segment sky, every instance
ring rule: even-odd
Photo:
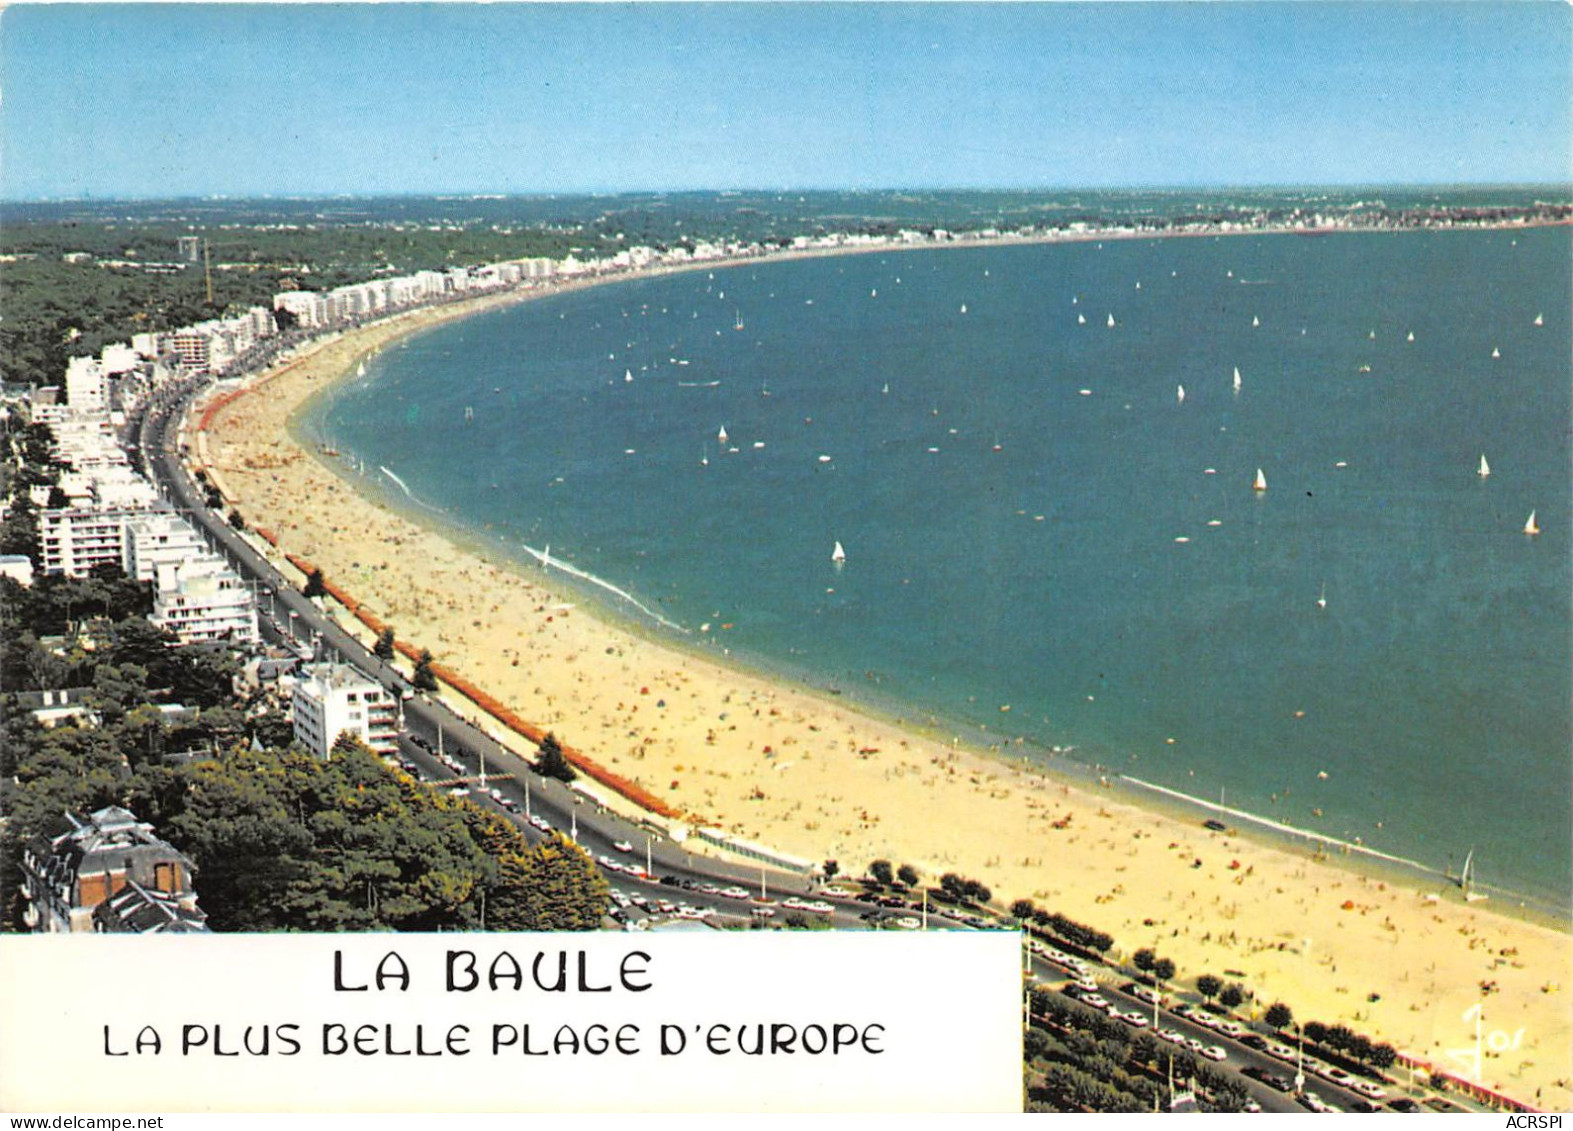
[[[1573,8],[1556,1],[1304,3],[816,3],[91,5],[23,3],[0,11],[0,199],[346,194],[602,192],[693,189],[1190,187],[1573,182]]]

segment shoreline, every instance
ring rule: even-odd
[[[942,869],[978,875],[1005,901],[1028,896],[1112,932],[1125,952],[1154,942],[1190,976],[1219,965],[1247,971],[1264,1004],[1282,996],[1302,1018],[1345,1023],[1449,1068],[1445,1053],[1464,1039],[1363,1004],[1341,979],[1396,999],[1389,963],[1360,961],[1378,939],[1389,953],[1402,936],[1436,936],[1429,946],[1445,963],[1410,1012],[1439,1011],[1456,988],[1478,997],[1474,984],[1501,969],[1469,957],[1479,939],[1458,943],[1463,931],[1515,938],[1494,951],[1534,949],[1545,989],[1527,983],[1491,1002],[1496,1019],[1520,1013],[1538,1035],[1535,1061],[1489,1077],[1502,1089],[1528,1100],[1535,1090],[1568,1078],[1567,934],[1445,899],[1433,905],[1338,863],[1311,861],[1304,853],[1213,833],[1080,783],[1064,782],[973,749],[960,749],[859,708],[631,631],[545,606],[560,599],[549,585],[497,567],[494,554],[462,547],[353,492],[341,472],[308,455],[279,425],[349,373],[374,339],[381,345],[439,323],[566,288],[488,297],[352,331],[265,375],[213,414],[213,463],[250,522],[278,529],[280,545],[310,557],[390,623],[529,719],[565,717],[557,732],[601,762],[690,808],[693,777],[704,796],[691,808],[729,831],[811,858],[836,857],[855,869],[877,856],[917,864],[931,882]],[[1362,943],[1333,943],[1328,969],[1312,970],[1293,940],[1347,930],[1335,917],[1352,899],[1315,906],[1324,886],[1411,921],[1411,929],[1385,928]],[[359,563],[409,539],[434,552],[443,569],[486,578],[464,602],[437,602],[437,578],[377,576],[388,569]],[[1268,933],[1255,939],[1191,937],[1208,894],[1222,919],[1234,920],[1242,900],[1254,901],[1249,929]],[[686,727],[649,721],[650,689],[694,702],[698,683],[708,688]],[[497,616],[505,599],[520,629],[546,639],[527,651],[514,633],[469,632]],[[1186,861],[1222,850],[1238,858],[1239,868],[1198,870]],[[290,498],[312,500],[309,528],[291,535]],[[785,253],[765,261],[902,248],[884,246]],[[1048,853],[1038,823],[1064,810],[1074,819],[1046,834],[1056,841]],[[512,673],[526,654],[559,672]],[[760,259],[688,264],[665,271],[743,266]],[[647,273],[576,280],[571,288],[651,276]],[[1076,891],[1051,887],[1066,870],[1082,873]],[[575,689],[593,667],[601,694]],[[728,720],[740,696],[754,717]],[[414,604],[401,605],[400,589],[417,587]],[[788,781],[814,775],[807,789],[784,788]],[[729,820],[723,810],[740,804],[746,816]],[[279,398],[255,394],[291,385]]]

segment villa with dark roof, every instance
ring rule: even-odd
[[[152,827],[121,806],[112,806],[96,811],[85,819],[67,812],[63,829],[54,835],[34,839],[23,853],[23,894],[29,900],[24,919],[37,932],[142,931],[207,931],[204,914],[197,908],[191,860],[154,834]]]

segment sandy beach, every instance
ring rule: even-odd
[[[281,548],[309,560],[411,643],[604,766],[693,817],[807,860],[835,859],[854,874],[878,857],[913,865],[931,882],[948,870],[983,880],[1004,904],[1021,897],[1112,933],[1124,954],[1147,946],[1176,961],[1182,985],[1207,972],[1246,983],[1262,1006],[1283,999],[1300,1019],[1342,1023],[1444,1070],[1471,1078],[1475,1028],[1471,1007],[1484,1000],[1487,1050],[1479,1082],[1540,1108],[1573,1107],[1572,937],[1480,903],[1468,904],[1439,879],[1429,890],[1380,880],[1314,859],[1309,849],[1267,845],[1141,809],[1091,786],[1064,782],[852,710],[845,703],[726,667],[589,616],[536,570],[513,570],[424,529],[355,493],[344,479],[289,438],[286,420],[304,400],[353,370],[362,357],[401,335],[499,303],[504,297],[419,313],[340,337],[251,384],[251,391],[213,413],[204,443],[186,437],[250,525],[270,530]]]

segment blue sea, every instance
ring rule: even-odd
[[[560,294],[430,331],[376,356],[366,374],[316,403],[304,428],[366,467],[368,488],[528,562],[527,546],[627,592],[638,606],[588,586],[583,597],[684,646],[714,651],[949,734],[1051,761],[1074,760],[1455,872],[1469,851],[1484,888],[1566,909],[1573,880],[1573,625],[1569,229],[1233,236],[894,251],[693,271]],[[1542,534],[1522,533],[1532,510]]]

